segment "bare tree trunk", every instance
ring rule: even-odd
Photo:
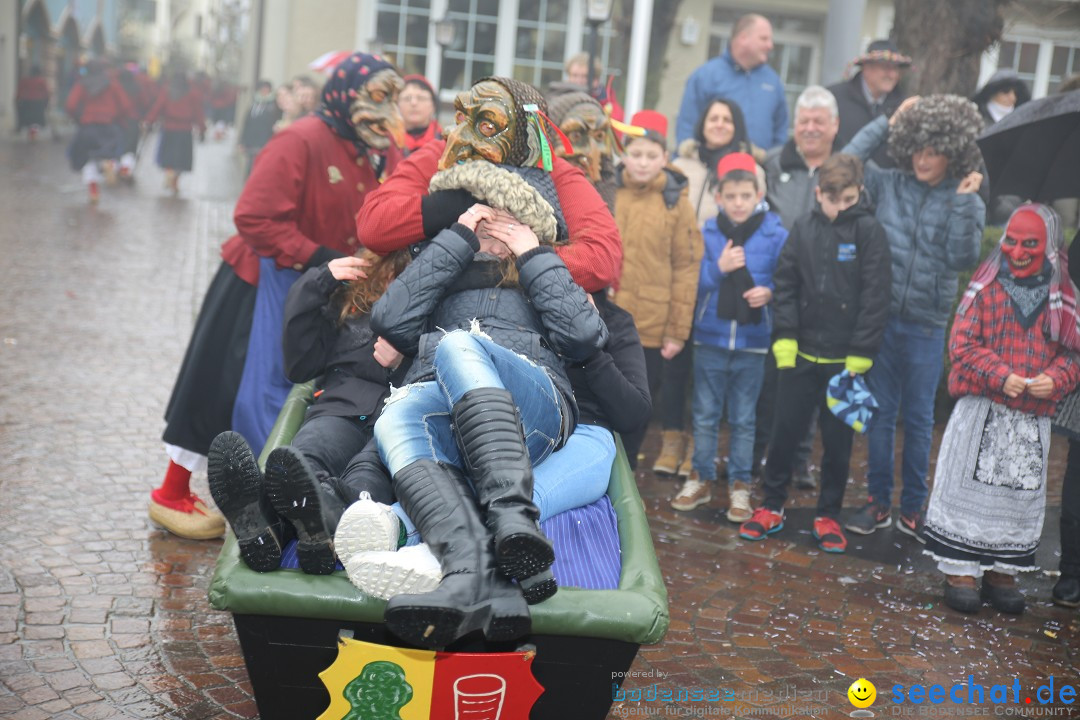
[[[976,90],[982,53],[1001,38],[1004,22],[1001,10],[1012,0],[894,0],[895,16],[892,36],[901,51],[912,56],[914,63],[905,80],[908,91],[913,94],[950,93],[969,96]]]
[[[660,81],[663,76],[669,39],[681,4],[681,0],[663,0],[654,3],[652,23],[650,30],[650,49],[644,96],[644,108],[655,108],[659,100],[660,88]],[[629,37],[630,31],[628,26],[626,32]]]

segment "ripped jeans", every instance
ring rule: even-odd
[[[511,392],[524,427],[527,448],[533,465],[539,465],[551,454],[559,441],[562,428],[562,413],[566,412],[561,395],[544,369],[482,335],[456,330],[444,336],[436,349],[434,359],[435,380],[411,384],[393,390],[375,426],[375,434],[381,458],[392,476],[413,462],[424,459],[451,464],[461,468],[465,467],[451,427],[451,409],[467,392],[481,388],[501,388]]]

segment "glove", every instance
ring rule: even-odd
[[[438,233],[454,224],[467,209],[478,202],[476,198],[467,191],[462,189],[438,191],[423,197],[421,203],[421,211],[424,234],[429,239],[435,237]]]
[[[772,349],[776,359],[778,369],[787,369],[795,367],[798,350],[798,340],[791,338],[783,338],[774,342]]]
[[[845,360],[845,369],[849,372],[857,374],[863,374],[869,371],[874,363],[872,359],[860,356],[848,355]]]

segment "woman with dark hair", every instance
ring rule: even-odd
[[[171,75],[168,86],[147,114],[145,121],[149,126],[160,120],[162,128],[156,163],[166,172],[166,187],[174,196],[178,194],[179,175],[183,172],[190,172],[193,164],[193,129],[197,128],[202,139],[205,135],[205,121],[202,97],[192,86],[184,72],[178,71]]]
[[[398,105],[406,130],[404,153],[407,156],[413,151],[434,139],[441,139],[442,129],[437,120],[437,94],[428,80],[420,75],[413,74],[404,77],[405,85],[398,99]]]
[[[699,225],[716,216],[718,209],[714,200],[713,185],[715,181],[715,170],[720,159],[732,152],[744,152],[752,154],[759,164],[763,163],[765,152],[753,146],[748,137],[743,112],[735,101],[717,96],[708,103],[694,130],[694,137],[680,144],[672,164],[683,172],[689,180],[689,198],[697,214]]]
[[[400,142],[401,133],[396,101],[402,80],[391,64],[381,57],[356,52],[339,65],[324,89],[320,110],[293,123],[271,138],[257,159],[237,203],[234,218],[238,233],[222,247],[223,264],[209,287],[165,414],[167,424],[163,437],[170,460],[162,485],[151,493],[150,518],[177,535],[198,539],[219,536],[225,522],[190,491],[190,473],[204,468],[210,443],[219,433],[233,428],[242,434],[253,448],[260,449],[291,385],[284,375],[281,341],[283,307],[286,293],[302,271],[355,252],[359,248],[353,219],[371,190],[377,186],[384,163],[392,167],[397,158],[390,139]]]

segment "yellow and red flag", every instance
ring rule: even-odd
[[[531,666],[536,652],[484,653],[451,653],[398,648],[339,637],[338,658],[319,675],[331,696],[330,706],[317,720],[440,720],[451,717],[472,720],[527,720],[532,707],[543,690],[532,675]]]

